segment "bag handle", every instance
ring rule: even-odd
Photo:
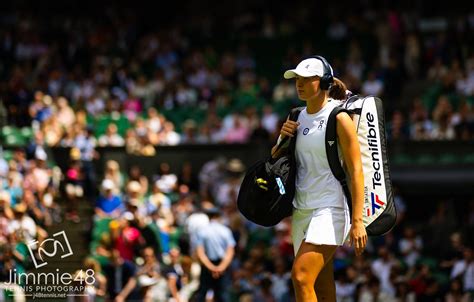
[[[288,117],[288,119],[293,121],[297,121],[300,113],[304,107],[297,107],[292,109]],[[277,147],[274,152],[276,153],[282,148],[286,145],[291,137],[287,136],[286,136],[278,143]]]

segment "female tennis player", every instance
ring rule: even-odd
[[[296,121],[287,120],[281,128],[280,139],[286,136],[292,137],[297,133],[295,154],[297,166],[296,191],[293,203],[294,208],[292,218],[292,237],[295,255],[292,271],[292,277],[297,301],[336,301],[332,259],[337,247],[348,241],[354,246],[356,255],[362,254],[367,242],[367,234],[362,220],[363,206],[363,176],[359,146],[355,127],[348,113],[337,114],[337,131],[339,148],[342,152],[342,157],[351,179],[352,209],[352,219],[341,185],[331,172],[326,155],[325,136],[326,125],[330,112],[346,98],[346,87],[344,83],[333,76],[332,68],[322,56],[314,56],[301,61],[295,69],[288,70],[283,74],[286,79],[296,78],[296,87],[299,98],[307,104]],[[271,154],[276,157],[275,151],[276,145]]]

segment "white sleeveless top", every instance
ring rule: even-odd
[[[337,207],[346,208],[347,204],[345,198],[342,187],[331,171],[328,162],[326,153],[325,140],[326,129],[328,117],[333,108],[341,104],[339,101],[331,100],[319,112],[312,114],[308,114],[306,108],[302,110],[298,118],[299,125],[297,130],[296,151],[297,174],[296,179],[296,193],[293,202],[293,206],[298,209],[312,209],[324,207]],[[340,151],[338,156],[342,159],[342,152]]]

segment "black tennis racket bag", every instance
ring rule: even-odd
[[[274,159],[270,156],[257,162],[248,169],[241,185],[238,196],[237,203],[238,208],[243,215],[249,220],[257,224],[264,226],[273,226],[277,224],[284,218],[292,214],[292,204],[295,192],[296,164],[294,152],[295,151],[296,135],[292,138],[286,137],[277,145],[277,150],[281,149],[282,155]],[[302,108],[299,107],[292,110],[289,117],[290,120],[296,121]]]

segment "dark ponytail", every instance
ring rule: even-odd
[[[333,99],[340,100],[344,100],[346,99],[346,95],[347,87],[341,80],[335,77],[333,79],[333,83],[330,88],[329,91],[329,97],[331,97]]]

